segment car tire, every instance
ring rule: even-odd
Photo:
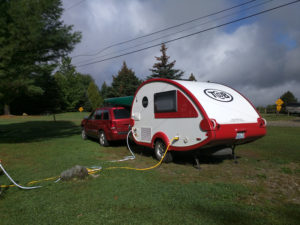
[[[106,138],[105,132],[104,131],[100,131],[99,134],[99,141],[100,145],[105,147],[109,146],[109,144]]]
[[[83,140],[87,140],[87,136],[84,128],[82,128],[81,136]]]
[[[161,160],[165,152],[166,148],[166,146],[164,142],[160,140],[158,140],[155,142],[155,146],[154,150],[155,156],[159,162]],[[169,163],[173,161],[173,157],[171,152],[168,151],[166,154],[164,159],[163,160],[164,163]]]

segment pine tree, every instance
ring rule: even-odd
[[[286,92],[279,98],[282,99],[285,104],[293,103],[297,103],[297,100],[292,92],[288,91]]]
[[[93,110],[102,105],[103,101],[103,98],[100,96],[99,91],[99,90],[95,83],[92,80],[92,83],[91,81],[87,90],[87,94],[88,98]]]
[[[105,81],[104,81],[101,87],[100,93],[103,98],[103,99],[107,98],[109,91],[110,87],[108,86],[107,85]]]
[[[188,79],[190,81],[197,81],[194,75],[193,74],[192,72],[190,76]]]
[[[110,91],[109,90],[108,97],[114,97],[129,96],[134,95],[136,90],[141,83],[141,80],[136,77],[134,72],[133,70],[128,68],[125,61],[124,60],[121,70],[119,71],[117,76],[113,76],[113,80]]]
[[[288,91],[286,92],[279,98],[282,99],[284,103],[283,102],[282,108],[282,112],[286,112],[286,106],[291,103],[297,103],[297,99],[292,92]]]
[[[10,104],[17,98],[21,96],[43,95],[45,91],[37,82],[44,74],[54,70],[57,60],[61,57],[72,51],[74,45],[80,41],[82,35],[78,32],[72,32],[72,26],[64,25],[61,19],[63,11],[61,0],[45,0],[41,1],[33,0],[13,0],[7,1],[0,1],[0,80],[0,97],[5,106],[5,113],[10,114]]]
[[[67,111],[76,111],[80,107],[85,105],[86,109],[86,103],[89,102],[86,93],[89,85],[93,80],[89,75],[85,75],[77,72],[75,67],[71,63],[71,58],[66,57],[62,59],[62,62],[59,69],[54,76],[56,82],[62,94],[62,110]]]
[[[174,69],[173,68],[176,62],[176,60],[172,61],[174,62],[169,62],[169,60],[170,56],[167,56],[166,52],[167,48],[166,47],[163,43],[160,50],[162,54],[160,57],[155,57],[158,62],[153,65],[153,69],[151,69],[149,70],[153,73],[151,75],[147,77],[147,79],[156,78],[178,79],[181,79],[182,75],[183,77],[184,72],[180,70]]]

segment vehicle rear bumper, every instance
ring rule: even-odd
[[[257,123],[249,123],[245,124],[221,124],[215,132],[215,136],[212,141],[212,143],[224,143],[241,144],[249,142],[257,139],[266,135],[266,128],[265,126],[261,126]],[[238,138],[238,133],[242,134],[243,138]]]
[[[114,130],[112,131],[107,134],[107,138],[109,141],[120,140],[125,140],[127,137],[128,131],[120,131]]]
[[[220,124],[213,130],[207,132],[208,138],[201,142],[195,145],[183,147],[170,146],[170,150],[177,151],[187,151],[218,146],[231,146],[243,144],[251,142],[260,138],[266,135],[266,127],[262,126],[258,123],[246,123],[244,124]],[[242,138],[239,137],[238,133],[243,133]]]

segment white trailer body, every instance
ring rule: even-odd
[[[217,146],[231,146],[249,142],[258,139],[266,134],[266,122],[261,117],[249,100],[233,89],[217,83],[186,81],[182,81],[163,79],[152,79],[143,83],[138,89],[134,97],[131,112],[131,122],[134,140],[137,144],[150,147],[154,147],[156,140],[162,140],[167,146],[173,137],[178,136],[179,140],[175,142],[170,146],[170,150],[177,151],[185,151],[199,149],[206,147]]]

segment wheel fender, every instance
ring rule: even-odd
[[[151,144],[154,149],[154,147],[156,139],[161,139],[166,145],[167,147],[169,144],[169,139],[166,134],[162,132],[159,132],[157,133],[152,137]]]

